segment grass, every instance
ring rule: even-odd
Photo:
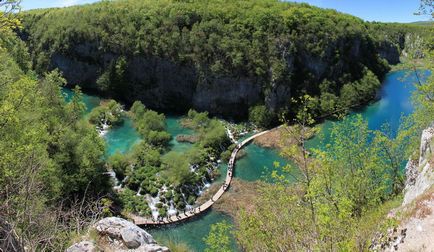
[[[366,212],[363,217],[359,219],[357,226],[356,224],[357,229],[355,229],[350,242],[358,251],[367,251],[371,242],[371,240],[377,232],[384,234],[386,234],[388,229],[397,227],[400,223],[396,217],[386,217],[392,210],[400,206],[402,202],[402,195],[391,200],[387,201],[380,206],[376,207],[373,211]]]
[[[188,252],[192,251],[188,246],[187,244],[181,242],[177,242],[173,240],[170,239],[165,241],[159,244],[168,247],[171,252]]]
[[[431,214],[432,213],[430,208],[426,206],[425,202],[434,200],[434,186],[432,186],[427,190],[421,195],[420,195],[403,210],[401,214],[401,219],[400,217],[401,222],[404,222],[412,218],[419,218],[421,219]]]

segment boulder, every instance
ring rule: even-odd
[[[137,248],[141,246],[143,242],[143,240],[142,236],[138,233],[136,229],[127,227],[129,228],[123,228],[121,231],[121,235],[124,242],[127,247],[132,249]]]
[[[94,252],[99,251],[93,242],[89,241],[82,241],[78,243],[76,243],[67,249],[66,252]]]
[[[105,236],[109,237],[108,241],[110,241],[111,250],[118,251],[152,252],[168,252],[169,248],[158,245],[151,235],[133,223],[121,218],[115,217],[109,217],[101,220],[97,222],[94,226],[98,233],[101,237]]]

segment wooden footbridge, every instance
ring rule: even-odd
[[[170,224],[180,222],[192,217],[196,216],[209,209],[225,192],[229,188],[231,181],[233,177],[233,171],[235,166],[236,158],[238,151],[255,138],[260,136],[269,132],[271,130],[266,130],[268,131],[263,131],[252,136],[239,143],[232,152],[228,165],[226,177],[224,183],[214,195],[209,200],[202,204],[190,210],[186,210],[185,212],[170,216],[157,220],[150,218],[146,218],[138,216],[131,216],[131,217],[136,225],[159,225]]]

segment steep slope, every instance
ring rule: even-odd
[[[433,159],[434,127],[423,130],[421,139],[420,154],[419,162],[410,161],[407,165],[407,181],[404,198],[402,206],[402,213],[403,219],[399,228],[401,231],[400,244],[394,244],[394,249],[398,251],[434,251],[434,180]]]
[[[372,251],[434,251],[434,179],[433,160],[434,128],[431,127],[424,130],[421,138],[420,155],[419,160],[409,160],[406,167],[406,186],[404,190],[404,197],[402,205],[398,208],[393,210],[389,213],[388,218],[397,220],[399,224],[396,228],[389,229],[387,236],[381,235],[376,238],[371,247]]]
[[[225,116],[241,118],[246,117],[249,107],[258,104],[266,104],[270,110],[277,111],[281,108],[287,109],[290,98],[306,92],[317,98],[318,113],[327,113],[337,107],[345,108],[363,103],[373,98],[381,79],[387,70],[386,59],[393,63],[399,60],[400,49],[397,45],[374,34],[369,25],[358,18],[331,10],[324,10],[303,4],[287,3],[272,0],[236,1],[223,0],[213,1],[148,1],[129,0],[123,1],[105,2],[78,7],[30,11],[23,14],[25,28],[21,35],[28,42],[36,69],[40,72],[58,67],[64,74],[70,85],[78,84],[82,86],[128,102],[140,100],[149,107],[160,110],[183,111],[191,108]]]

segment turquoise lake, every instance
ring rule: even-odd
[[[414,84],[416,79],[413,73],[406,71],[396,71],[388,74],[383,82],[383,86],[380,92],[380,99],[361,110],[352,113],[352,115],[361,114],[364,118],[368,120],[370,129],[380,129],[384,123],[388,123],[392,131],[396,131],[399,126],[401,116],[410,114],[413,110],[410,98],[412,93],[415,89]],[[203,251],[205,247],[204,239],[210,231],[210,225],[225,220],[228,222],[232,222],[230,217],[212,210],[200,216],[185,223],[157,228],[147,229],[155,238],[155,239],[162,242],[170,240],[187,244],[189,248],[195,251]],[[253,181],[266,178],[269,173],[273,168],[273,163],[277,161],[280,165],[284,165],[289,162],[282,158],[277,151],[260,147],[254,144],[251,144],[245,147],[246,155],[237,162],[234,176],[240,179],[248,181]],[[119,127],[113,128],[104,136],[108,146],[107,154],[110,155],[117,151],[124,152],[128,151],[140,138],[138,134],[134,129],[130,120],[125,120],[124,124]],[[167,116],[166,123],[168,131],[173,137],[170,143],[172,151],[183,152],[192,146],[188,143],[180,143],[175,140],[176,135],[181,134],[191,134],[193,131],[180,127],[179,122],[180,116]],[[100,100],[97,96],[84,95],[84,100],[88,111],[99,104]],[[327,142],[327,137],[334,121],[325,121],[321,126],[322,131],[325,136],[325,142]],[[315,137],[307,143],[311,147],[320,147],[321,143],[318,137]],[[226,165],[222,164],[219,169],[223,175],[226,171]],[[66,99],[70,99],[71,91],[65,89]],[[234,240],[232,241],[234,250],[237,250]],[[427,76],[429,72],[425,71],[423,75]]]

